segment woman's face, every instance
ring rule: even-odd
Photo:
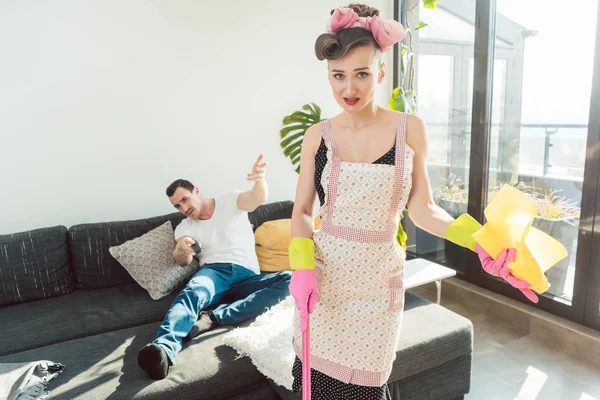
[[[355,112],[361,110],[373,101],[375,94],[376,85],[382,82],[385,75],[385,64],[380,62],[380,53],[376,51],[372,44],[368,46],[361,46],[351,49],[346,55],[339,59],[328,61],[329,77],[329,81],[333,90],[334,96],[339,105],[345,110],[349,112]]]

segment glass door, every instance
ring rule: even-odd
[[[582,0],[572,12],[576,13],[576,25],[566,28],[564,2],[557,0],[467,0],[440,2],[436,9],[425,9],[420,1],[411,3],[411,12],[417,11],[416,18],[428,24],[416,34],[418,114],[427,122],[429,140],[428,171],[436,203],[455,217],[466,211],[483,221],[483,210],[496,191],[504,184],[512,185],[535,201],[537,212],[534,225],[557,239],[567,248],[569,256],[545,273],[552,287],[540,297],[537,307],[600,330],[600,95],[600,33],[597,28],[600,14],[597,0]],[[527,302],[520,292],[483,272],[476,256],[414,227],[408,218],[405,225],[409,238],[409,254],[439,262],[456,269],[459,277],[512,298]]]
[[[580,251],[577,258],[583,260],[588,269],[577,268],[575,280],[575,296],[574,303],[584,296],[576,294],[580,291],[586,293],[584,309],[584,324],[600,330],[600,185],[599,181],[600,165],[600,31],[598,27],[600,19],[600,8],[596,14],[596,24],[594,66],[594,76],[591,87],[592,92],[589,119],[588,137],[584,183],[584,190],[583,207],[580,226],[580,235],[581,251],[583,247],[590,248],[589,252]],[[585,257],[589,254],[589,258]]]
[[[496,0],[495,15],[494,61],[491,79],[492,83],[490,135],[488,139],[488,155],[486,196],[488,203],[503,184],[513,185],[534,201],[537,214],[532,224],[561,242],[568,251],[568,256],[545,273],[551,286],[543,296],[542,307],[561,313],[573,319],[581,319],[586,302],[589,283],[581,281],[577,285],[577,277],[589,276],[597,266],[589,263],[592,248],[591,231],[580,222],[586,217],[593,219],[598,180],[587,169],[597,170],[597,161],[586,159],[591,145],[597,141],[597,121],[589,120],[596,114],[591,111],[592,80],[599,77],[594,72],[594,51],[596,47],[597,0],[585,0],[577,4],[577,30],[568,33],[556,27],[564,25],[564,3],[559,0],[541,0],[525,2],[512,0]],[[588,198],[587,204],[583,204],[584,196]]]

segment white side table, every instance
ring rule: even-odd
[[[456,271],[433,262],[420,258],[416,258],[405,262],[404,281],[405,288],[408,289],[432,282],[436,282],[437,294],[437,304],[439,304],[441,299],[441,282],[442,280],[456,275]]]

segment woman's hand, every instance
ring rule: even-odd
[[[507,265],[516,259],[516,249],[512,248],[509,248],[502,251],[495,261],[479,244],[475,244],[475,251],[478,255],[483,268],[488,274],[502,278],[512,286],[520,290],[528,299],[536,304],[539,300],[536,294],[530,289],[531,285],[526,281],[515,277],[510,270]]]
[[[289,287],[290,293],[294,299],[300,315],[300,326],[301,332],[305,332],[307,328],[307,324],[308,314],[313,312],[318,296],[318,287],[314,269],[294,269],[292,273],[291,281]]]

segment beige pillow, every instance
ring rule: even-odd
[[[109,248],[110,253],[128,272],[138,284],[147,290],[153,300],[157,300],[167,295],[190,277],[198,269],[198,263],[194,261],[186,267],[182,267],[177,264],[172,255],[176,244],[171,222],[167,221],[162,225],[141,236],[114,247]]]

